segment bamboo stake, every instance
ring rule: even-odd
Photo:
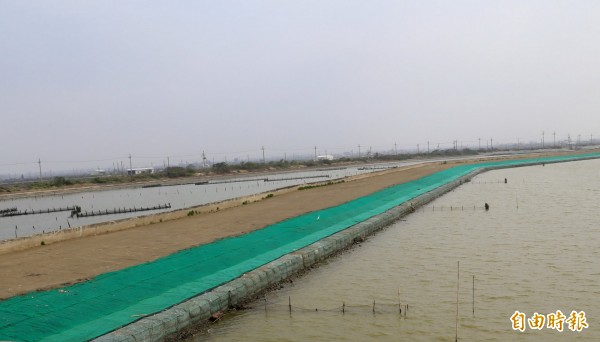
[[[460,269],[460,263],[458,260],[457,265],[457,286],[456,305],[456,319],[455,338],[455,342],[458,342],[458,325],[459,305],[459,283],[460,275],[459,277]]]

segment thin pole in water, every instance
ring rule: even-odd
[[[473,318],[474,316],[475,309],[474,311],[475,305],[475,277],[473,274],[473,279],[472,292],[473,296],[472,301],[472,308]]]
[[[456,305],[456,319],[455,342],[459,341],[458,340],[458,324],[459,304],[459,283],[460,275],[459,277],[460,269],[460,263],[458,260],[457,265],[457,286]]]
[[[400,316],[402,313],[401,305],[400,296],[400,288],[398,288],[398,298],[399,312]]]

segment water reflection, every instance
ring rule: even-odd
[[[356,167],[327,169],[276,174],[260,177],[255,176],[217,181],[211,181],[205,184],[185,184],[185,185],[94,191],[63,195],[32,197],[6,200],[0,200],[0,209],[16,208],[21,211],[43,210],[62,207],[80,206],[83,212],[113,210],[117,208],[139,208],[170,204],[172,211],[275,190],[283,188],[327,180],[334,180],[376,171],[372,169],[360,169]],[[78,218],[73,218],[69,211],[35,215],[0,217],[0,240],[4,240],[81,226],[156,213],[164,210]],[[383,166],[390,167],[415,164],[415,162],[388,163]]]
[[[600,272],[596,264],[599,256],[600,230],[596,218],[600,205],[600,160],[587,161],[493,171],[478,176],[471,182],[438,199],[347,252],[331,260],[277,291],[268,294],[269,305],[265,311],[262,300],[252,304],[253,309],[227,315],[207,333],[196,337],[196,341],[303,341],[308,340],[347,341],[379,340],[384,341],[455,341],[456,324],[457,261],[460,263],[458,337],[464,341],[503,341],[512,340],[541,341],[600,340],[600,330],[596,325],[600,312]],[[562,333],[551,329],[516,331],[512,330],[510,317],[517,309],[530,317],[535,313],[548,314],[561,310],[566,316],[573,310],[586,312],[589,328],[579,333],[570,331],[566,326]],[[369,309],[347,314],[336,311],[293,310],[291,316],[286,308],[290,297],[294,306],[305,308],[334,308],[345,304],[368,305],[372,303],[408,303],[409,309],[407,317],[394,312],[372,313]],[[492,206],[489,211],[480,209],[486,201]],[[476,300],[473,304],[473,275]]]

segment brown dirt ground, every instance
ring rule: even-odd
[[[54,288],[91,278],[102,273],[121,269],[165,256],[180,250],[207,243],[223,237],[239,235],[301,214],[336,205],[396,184],[412,180],[440,170],[448,165],[430,164],[424,166],[396,169],[360,179],[307,190],[290,192],[264,200],[215,212],[137,227],[101,235],[79,238],[0,255],[0,277],[1,281],[0,298],[5,298],[36,290]]]
[[[393,185],[416,179],[451,166],[453,163],[443,164],[435,163],[389,170],[354,180],[327,186],[300,191],[292,191],[264,200],[219,211],[112,232],[100,235],[83,237],[0,255],[0,299],[38,290],[54,288],[86,280],[106,272],[118,270],[165,256],[180,250],[207,243],[223,237],[240,235],[301,214],[337,205]]]

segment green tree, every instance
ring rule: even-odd
[[[230,169],[229,165],[225,162],[219,162],[221,163],[217,163],[212,166],[214,172],[218,174],[222,174],[227,173],[231,170]]]

